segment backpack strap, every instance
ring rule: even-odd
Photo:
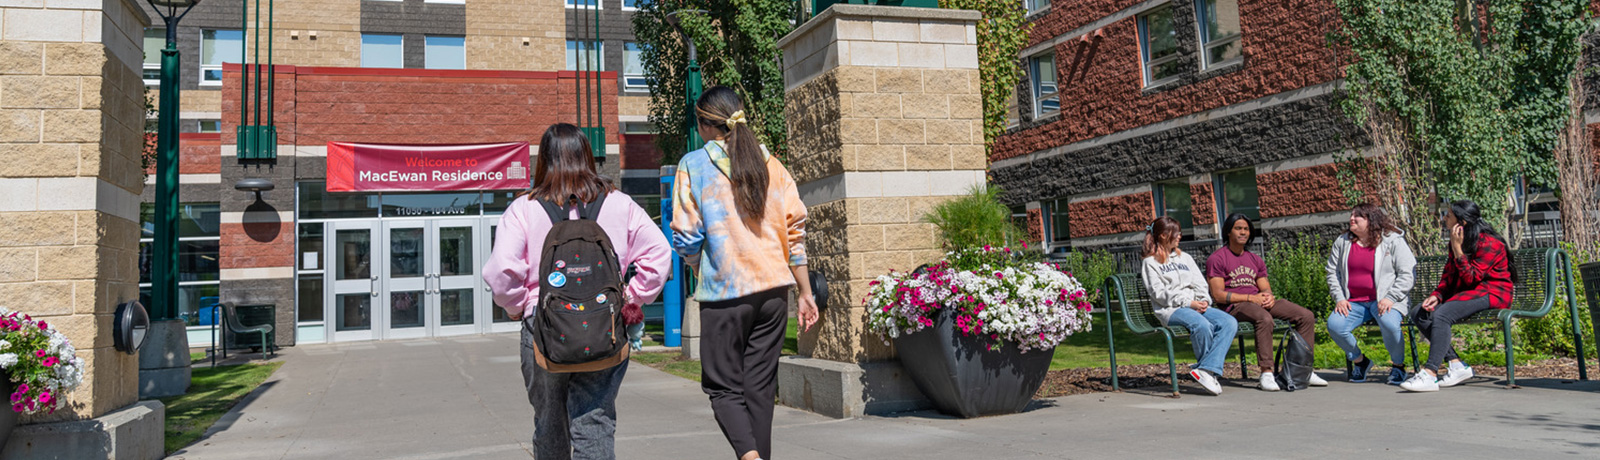
[[[569,220],[569,212],[561,207],[552,202],[541,199],[540,200],[536,200],[546,212],[549,217],[552,224]]]
[[[600,195],[593,203],[580,204],[580,216],[584,219],[593,221],[597,221],[602,207],[606,199],[606,195]]]

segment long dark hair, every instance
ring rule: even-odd
[[[695,105],[700,124],[715,129],[723,134],[731,164],[730,181],[733,185],[736,208],[744,219],[757,222],[763,218],[766,204],[766,195],[769,178],[765,154],[757,136],[749,126],[744,103],[735,90],[725,86],[714,86],[706,91],[698,100]]]
[[[1476,256],[1476,252],[1482,236],[1486,235],[1499,241],[1509,249],[1508,240],[1496,231],[1486,222],[1482,219],[1480,207],[1472,200],[1458,200],[1450,203],[1448,212],[1456,217],[1457,221],[1463,228],[1462,252],[1469,258]],[[1514,261],[1510,260],[1508,253],[1508,261],[1507,268],[1514,283],[1519,279]]]
[[[583,203],[590,203],[616,189],[612,184],[597,173],[590,142],[577,126],[565,123],[551,125],[543,135],[540,142],[538,156],[535,162],[533,185],[526,193],[532,199],[552,201],[563,206],[569,205],[572,197]]]
[[[1246,240],[1245,245],[1248,246],[1255,238],[1256,229],[1253,222],[1245,215],[1241,213],[1234,213],[1226,216],[1222,229],[1224,245],[1226,247],[1230,245],[1232,240],[1231,233],[1234,226],[1238,221],[1245,221],[1250,230],[1250,237]]]
[[[1392,233],[1400,233],[1399,229],[1380,206],[1370,203],[1364,203],[1354,207],[1351,212],[1354,216],[1364,218],[1368,223],[1368,231],[1366,235],[1359,235],[1346,231],[1349,236],[1368,248],[1375,247],[1379,243],[1384,235]]]
[[[1170,238],[1175,241],[1181,238],[1181,230],[1179,222],[1169,216],[1162,216],[1153,220],[1146,231],[1143,244],[1143,257],[1155,257],[1164,263],[1167,255],[1160,247],[1163,239]]]

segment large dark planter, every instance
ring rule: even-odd
[[[1600,262],[1593,262],[1577,266],[1585,291],[1587,303],[1591,314],[1591,320],[1595,331],[1600,332]],[[1571,319],[1576,322],[1578,318]]]
[[[1053,355],[1053,350],[1034,350],[1024,353],[1013,343],[990,350],[984,342],[976,338],[963,336],[955,326],[951,309],[942,309],[933,326],[894,340],[902,366],[922,393],[943,413],[966,418],[1016,413],[1025,409],[1044,381]]]
[[[0,404],[0,451],[3,451],[11,433],[17,425],[19,421],[19,414],[13,410],[8,404]],[[6,373],[0,371],[0,391],[3,391],[2,395],[7,398],[15,391],[14,385],[10,380],[10,376]]]

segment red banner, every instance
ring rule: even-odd
[[[402,145],[329,142],[327,148],[327,192],[373,191],[444,191],[467,190],[505,190],[524,189],[530,187],[530,147],[528,142],[456,145]]]

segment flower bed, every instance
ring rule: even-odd
[[[891,272],[873,280],[865,303],[869,310],[869,327],[880,334],[886,341],[931,327],[939,310],[946,308],[954,309],[956,327],[966,336],[983,338],[991,347],[1014,342],[1022,351],[1051,349],[1073,333],[1089,331],[1091,323],[1090,303],[1082,284],[1055,265],[1034,261],[1023,251],[985,246],[981,248],[948,253],[945,260],[912,272]]]
[[[16,390],[8,397],[14,411],[22,414],[51,413],[66,406],[65,393],[77,387],[82,380],[84,363],[76,354],[76,350],[65,337],[42,320],[36,321],[29,316],[0,307],[0,368],[4,369]]]

